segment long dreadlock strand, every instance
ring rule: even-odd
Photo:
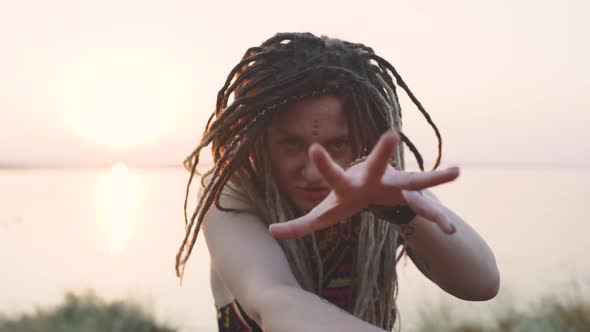
[[[215,203],[218,208],[223,210],[227,210],[219,205],[219,197],[221,194],[222,184],[226,183],[233,169],[235,169],[241,160],[236,156],[243,155],[248,143],[265,124],[262,120],[255,119],[240,131],[229,145],[226,154],[217,162],[224,167],[218,167],[213,172],[212,177],[204,192],[206,193],[199,198],[198,206],[203,206],[203,209],[197,209],[191,218],[191,220],[186,229],[186,234],[176,259],[177,274],[180,274],[179,266],[185,264],[192,251],[195,242],[205,214],[211,204]],[[191,233],[195,232],[188,247],[186,255],[183,259],[180,254],[184,251]],[[221,174],[224,169],[229,169],[229,172],[224,172]],[[262,118],[265,114],[260,114],[258,118]],[[190,181],[187,190],[187,197],[190,186]],[[237,146],[241,140],[244,144]],[[193,171],[197,164],[196,162],[193,166]],[[196,226],[192,229],[196,219]],[[192,172],[190,177],[192,178],[194,172]],[[185,198],[185,206],[187,201]],[[221,181],[214,181],[219,179]]]
[[[386,106],[388,107],[389,111],[390,124],[392,128],[396,128],[400,133],[403,132],[402,128],[401,113],[401,109],[398,103],[394,90],[390,88],[387,82],[385,81],[380,73],[376,73],[375,77],[378,82],[383,85],[383,88],[387,94],[389,103]],[[398,166],[402,169],[405,169],[403,151],[403,141],[399,143],[399,147],[395,149],[396,160],[398,160],[402,163]]]
[[[226,80],[224,85],[218,93],[216,107],[216,111],[220,112],[225,105],[223,103],[224,97],[226,93],[226,89],[228,88],[238,72],[242,71],[248,64],[264,58],[270,54],[277,51],[271,50],[271,51],[259,53],[241,60],[231,71]]]
[[[420,102],[415,96],[401,77],[394,67],[388,62],[379,56],[375,54],[366,54],[367,57],[373,59],[382,63],[394,76],[399,86],[406,91],[407,94],[433,129],[437,138],[438,142],[438,153],[437,158],[433,167],[433,170],[437,169],[440,164],[442,156],[442,138],[438,128],[434,123],[430,116],[426,111]]]

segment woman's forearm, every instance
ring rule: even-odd
[[[408,225],[397,226],[400,233],[408,243],[409,249],[408,253],[419,269],[429,278],[447,292],[459,298],[467,300],[487,300],[496,296],[499,286],[500,278],[494,255],[490,248],[477,232],[452,211],[440,204],[440,208],[442,209],[456,229],[455,233],[449,235],[442,232],[437,224],[418,216]],[[425,192],[428,196],[432,194]]]
[[[272,332],[279,331],[329,331],[382,332],[385,331],[357,318],[349,313],[330,303],[318,296],[300,288],[287,286],[281,286],[269,289],[262,294],[258,311],[260,319],[260,324],[263,330]]]

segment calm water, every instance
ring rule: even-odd
[[[107,299],[131,297],[144,301],[158,318],[182,327],[182,331],[216,331],[215,314],[208,283],[208,254],[202,237],[198,242],[181,288],[174,273],[173,260],[183,235],[183,212],[184,188],[188,173],[180,169],[161,169],[139,170],[116,167],[103,170],[0,170],[0,313],[13,313],[32,310],[36,306],[51,305],[61,301],[64,291],[91,288]],[[438,196],[479,231],[495,252],[502,275],[502,289],[497,298],[486,303],[469,303],[451,298],[420,275],[410,263],[400,268],[400,309],[405,327],[413,326],[422,307],[442,302],[450,302],[462,313],[490,312],[496,306],[509,302],[523,304],[545,292],[555,291],[575,278],[588,282],[590,278],[590,261],[584,253],[589,249],[587,227],[590,215],[587,200],[590,195],[590,170],[578,169],[472,169],[466,168],[458,182],[436,189]]]

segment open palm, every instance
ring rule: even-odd
[[[459,173],[458,168],[425,172],[411,172],[399,171],[388,164],[399,141],[399,135],[392,130],[382,136],[365,161],[359,163],[345,170],[340,167],[330,156],[328,152],[319,144],[313,144],[309,149],[309,156],[326,182],[333,189],[326,198],[304,216],[284,223],[273,224],[269,227],[271,234],[278,238],[298,238],[340,222],[371,205],[395,206],[407,204],[419,215],[438,224],[443,231],[450,233],[452,229],[437,201],[418,192],[421,190],[452,181],[458,177]]]

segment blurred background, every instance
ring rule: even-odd
[[[257,45],[277,32],[304,31],[366,44],[394,65],[435,121],[443,135],[443,166],[460,165],[463,174],[457,181],[434,190],[441,199],[475,228],[495,251],[502,277],[502,288],[497,298],[481,304],[456,300],[423,277],[409,261],[401,263],[399,303],[403,330],[418,329],[430,312],[442,306],[453,319],[489,320],[507,307],[525,311],[537,300],[551,294],[586,294],[590,280],[587,232],[590,213],[585,207],[590,193],[590,99],[586,97],[590,84],[590,2],[581,0],[536,0],[477,2],[464,0],[372,1],[353,2],[333,1],[121,1],[26,0],[0,3],[0,298],[0,318],[9,319],[61,304],[66,293],[91,290],[106,302],[131,298],[156,320],[182,331],[216,331],[216,317],[209,286],[209,258],[203,238],[198,240],[181,288],[174,272],[174,258],[183,236],[183,204],[188,173],[179,165],[196,146],[215,103],[216,93],[247,48]],[[436,155],[436,139],[428,125],[405,95],[401,95],[404,129],[431,166]]]

